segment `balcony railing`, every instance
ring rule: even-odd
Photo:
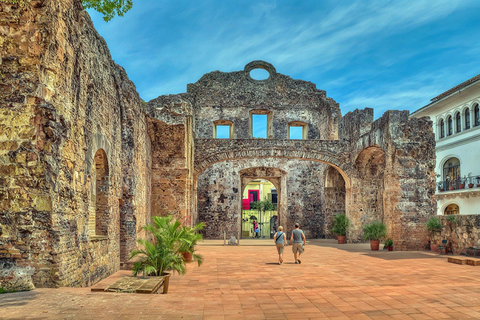
[[[453,180],[448,180],[437,182],[437,188],[438,192],[444,192],[449,191],[466,189],[475,188],[480,188],[480,176],[473,176],[469,177],[461,178]]]

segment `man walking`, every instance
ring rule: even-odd
[[[294,254],[295,262],[296,263],[301,264],[301,260],[299,259],[301,255],[304,251],[304,246],[306,242],[305,236],[302,230],[300,229],[299,228],[299,224],[295,222],[295,228],[292,232],[290,243],[294,242],[293,243],[292,248]],[[298,257],[297,259],[297,255],[298,253]]]

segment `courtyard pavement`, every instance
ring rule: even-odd
[[[222,241],[206,241],[198,247],[206,262],[199,268],[189,263],[186,276],[172,275],[168,294],[144,295],[140,294],[91,292],[89,288],[37,289],[33,291],[5,294],[0,295],[0,319],[246,319],[250,320],[259,319],[480,319],[480,267],[447,263],[446,257],[426,252],[371,252],[366,244],[354,244],[338,245],[332,240],[313,240],[308,242],[301,264],[294,264],[290,246],[286,248],[285,263],[279,266],[273,240],[242,240],[239,246],[222,246]]]

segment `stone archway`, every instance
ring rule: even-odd
[[[286,211],[287,207],[286,182],[286,171],[277,168],[267,167],[253,167],[241,170],[240,171],[240,189],[242,193],[248,183],[255,179],[264,179],[270,181],[275,187],[277,191],[278,197],[278,201],[277,212],[279,221],[278,222],[279,224],[283,223],[287,223]],[[242,210],[240,202],[240,210]]]

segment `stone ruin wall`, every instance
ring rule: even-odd
[[[226,73],[218,71],[205,74],[197,83],[187,85],[187,92],[193,102],[195,121],[195,138],[213,138],[213,121],[220,120],[228,120],[234,123],[233,139],[250,139],[250,111],[259,110],[269,110],[272,118],[268,136],[269,139],[288,139],[287,127],[290,122],[295,121],[308,123],[308,139],[332,140],[337,138],[337,123],[340,116],[340,110],[338,104],[333,100],[326,97],[326,91],[318,90],[313,83],[301,80],[295,80],[287,76],[277,73],[273,66],[263,61],[255,61],[246,65],[243,71]],[[258,81],[250,78],[249,71],[256,67],[264,68],[271,74],[267,80]]]
[[[246,185],[241,183],[241,172],[250,169],[256,169],[259,173],[249,176],[253,178],[260,178],[272,181],[279,180],[275,183],[279,197],[279,225],[282,225],[287,232],[291,232],[295,222],[299,222],[308,238],[319,238],[324,237],[322,226],[323,222],[323,206],[320,197],[324,164],[312,161],[300,161],[293,159],[241,159],[215,163],[202,173],[198,178],[198,221],[206,223],[205,237],[218,239],[223,237],[224,230],[228,237],[233,236],[238,237],[241,232],[241,207],[243,190]],[[276,173],[265,175],[261,173],[267,168]]]
[[[150,207],[152,216],[166,216],[171,215],[188,225],[192,224],[193,190],[193,126],[192,107],[186,95],[168,95],[152,100],[147,104],[148,114],[148,134],[152,144],[152,161],[151,168],[152,174]]]
[[[471,247],[478,246],[478,242],[480,241],[480,215],[454,215],[455,221],[448,221],[447,218],[452,216],[438,216],[443,226],[442,232],[436,232],[434,236],[428,238],[433,242],[431,243],[441,244],[442,240],[446,239],[450,242],[451,248],[454,254],[459,254],[467,252],[469,255],[473,255],[475,251],[467,249]]]
[[[364,109],[348,113],[340,122],[339,139],[350,143],[352,150],[350,154],[350,160],[354,165],[351,172],[351,195],[347,205],[350,217],[353,222],[353,227],[350,233],[362,234],[359,221],[382,220],[387,226],[388,236],[394,240],[395,250],[420,249],[427,242],[425,228],[426,221],[436,212],[436,202],[433,197],[435,184],[434,170],[435,164],[435,144],[431,121],[427,118],[415,119],[409,119],[407,111],[388,111],[380,118],[373,122],[373,109]]]
[[[146,195],[148,176],[148,143],[146,137],[146,121],[142,111],[142,102],[122,68],[113,62],[103,39],[97,34],[88,15],[83,9],[80,1],[28,1],[25,6],[0,2],[1,61],[0,70],[3,79],[0,89],[0,262],[2,266],[1,287],[19,289],[35,286],[84,286],[94,283],[119,269],[121,260],[135,245],[137,226],[147,221]],[[94,240],[88,235],[88,217],[95,191],[91,181],[95,174],[93,158],[98,149],[103,149],[107,155],[109,167],[107,201],[110,208],[107,221],[108,235]]]

